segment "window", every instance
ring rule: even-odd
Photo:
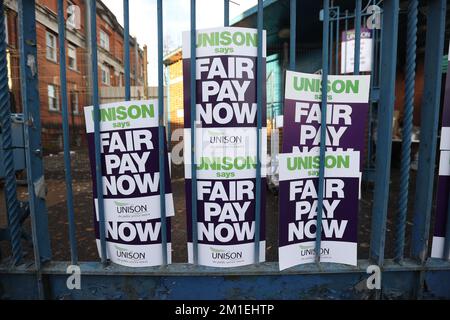
[[[124,49],[124,46],[122,42],[118,41],[116,41],[115,46],[116,50],[115,48],[116,53],[115,54],[117,59],[119,59],[122,63],[124,59],[123,57],[124,53],[123,47]]]
[[[76,29],[80,29],[81,15],[80,8],[71,1],[68,2],[67,13],[68,15],[66,23],[67,27],[71,30]]]
[[[108,66],[102,65],[101,68],[101,75],[102,83],[108,85],[110,85],[110,71]]]
[[[124,75],[125,74],[121,73],[119,75],[119,86],[122,87],[124,86]]]
[[[57,44],[56,36],[53,34],[49,32],[47,32],[46,35],[46,58],[51,61],[56,62],[57,62],[57,52],[56,54],[57,46],[56,42]]]
[[[53,85],[48,85],[48,98],[49,110],[52,111],[58,111],[60,110],[59,105],[59,95],[58,91],[57,86]]]
[[[78,92],[73,91],[70,96],[70,98],[71,110],[72,114],[77,115],[79,114],[79,107]]]
[[[69,68],[73,70],[77,70],[77,56],[76,47],[72,46],[73,45],[68,45],[68,64]]]
[[[101,29],[100,32],[100,46],[105,49],[109,51],[109,35],[103,31]]]

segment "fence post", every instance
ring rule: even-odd
[[[19,37],[20,67],[20,76],[22,100],[25,124],[24,129],[25,150],[29,199],[30,208],[33,246],[35,264],[39,299],[43,299],[45,295],[42,279],[41,268],[41,263],[50,260],[52,255],[50,245],[47,210],[45,201],[46,193],[43,164],[42,160],[43,154],[41,140],[41,121],[40,114],[38,68],[37,63],[36,21],[35,8],[35,0],[20,0],[18,4]]]
[[[164,85],[163,62],[163,9],[162,0],[157,0],[157,16],[158,50],[158,103],[159,129],[158,133],[159,143],[159,164],[160,184],[159,188],[160,190],[160,204],[161,226],[161,241],[163,261],[162,265],[166,266],[168,261],[167,248],[167,226],[166,221],[165,180],[165,153],[164,140],[165,136],[164,131],[164,120],[165,116],[164,111]]]
[[[355,40],[354,61],[354,73],[355,75],[359,75],[360,71],[360,55],[361,33],[361,16],[362,4],[362,0],[356,0],[355,17]]]
[[[97,192],[98,205],[99,227],[100,249],[102,264],[106,267],[108,263],[107,259],[106,238],[106,232],[104,207],[103,186],[102,174],[101,157],[100,132],[100,113],[98,79],[98,63],[97,40],[96,4],[96,0],[89,0],[90,36],[91,55],[92,57],[92,86],[94,122],[95,157],[96,182],[97,186],[96,190]]]
[[[3,162],[5,174],[5,199],[7,207],[8,227],[12,249],[13,259],[15,265],[19,265],[22,260],[23,252],[21,242],[21,231],[19,203],[17,197],[15,170],[12,138],[11,133],[11,118],[7,70],[6,47],[6,37],[4,7],[4,1],[0,0],[0,89],[0,113],[3,154],[4,155]]]
[[[35,252],[42,262],[47,261],[51,259],[50,239],[49,239],[47,210],[45,201],[46,189],[44,178],[44,171],[42,159],[43,154],[41,140],[41,121],[40,114],[38,68],[37,62],[36,22],[35,17],[35,0],[21,0],[19,3],[19,29],[20,73],[22,97],[25,124],[24,129],[25,147],[27,174],[29,197]]]
[[[130,45],[129,22],[129,0],[123,0],[124,18],[124,58],[125,86],[125,100],[130,102],[131,96],[131,91],[130,68]]]
[[[72,265],[77,264],[78,257],[77,256],[77,250],[75,230],[72,184],[71,165],[70,144],[68,114],[68,101],[67,88],[66,65],[65,28],[64,5],[64,0],[58,0],[58,22],[59,44],[60,50],[59,54],[60,60],[60,71],[61,93],[62,117],[64,148],[64,163],[65,171],[66,193],[66,198],[68,214],[69,234],[71,253],[71,261]]]
[[[336,15],[336,25],[335,52],[335,67],[334,74],[337,75],[339,74],[339,54],[340,34],[340,23],[341,19],[340,14],[340,8],[338,5],[335,9]],[[332,58],[331,56],[330,59]]]
[[[320,143],[320,162],[318,188],[318,209],[316,222],[315,259],[316,263],[320,263],[321,233],[322,235],[322,218],[324,194],[325,166],[324,167],[326,147],[326,130],[327,126],[326,122],[327,116],[327,85],[322,85],[321,94],[322,94],[321,109]],[[323,0],[323,28],[322,51],[322,84],[324,84],[328,83],[329,62],[329,58],[328,54],[329,50],[329,31],[330,11],[329,0]]]
[[[297,70],[296,69],[296,32],[297,24],[296,20],[297,4],[297,0],[290,0],[290,50],[289,61],[290,61],[289,68],[293,71]]]
[[[231,0],[224,0],[224,26],[227,27],[229,26],[229,3],[230,5],[229,1]]]
[[[400,190],[398,208],[398,214],[396,224],[395,251],[395,260],[399,262],[403,261],[405,241],[405,231],[409,192],[409,186],[411,163],[411,138],[413,126],[413,116],[414,106],[415,88],[417,36],[418,0],[410,0],[408,8],[407,35],[406,51],[407,49],[406,60],[405,89],[405,100],[402,136],[403,135],[401,161],[400,184]]]
[[[450,203],[449,203],[447,211],[447,215],[446,230],[444,248],[444,259],[448,261],[450,261]],[[449,200],[450,198],[450,190],[449,192]]]
[[[265,84],[262,72],[263,72],[263,29],[263,0],[258,0],[257,23],[257,37],[258,41],[257,54],[257,124],[257,156],[256,179],[256,194],[255,217],[255,264],[260,263],[260,239],[261,217],[261,156],[262,134],[262,128],[263,92]]]
[[[198,264],[198,233],[197,210],[197,179],[196,156],[196,121],[197,117],[196,112],[196,57],[196,0],[190,0],[190,39],[191,43],[190,48],[191,63],[190,68],[190,77],[191,81],[190,86],[190,99],[191,111],[190,115],[191,137],[191,189],[192,235],[192,242],[193,262],[194,266]]]
[[[372,211],[372,226],[371,235],[370,258],[381,267],[384,261],[385,236],[389,195],[390,172],[391,164],[392,140],[392,127],[395,96],[395,84],[397,55],[399,0],[385,0],[384,2],[381,56],[381,71],[384,81],[381,82],[378,116],[377,145],[376,152],[376,168],[374,198],[374,203]]]
[[[428,253],[428,245],[433,196],[433,192],[436,160],[437,136],[440,106],[440,98],[442,75],[442,63],[444,47],[445,18],[446,12],[446,0],[428,0],[427,17],[427,24],[424,81],[425,82],[421,112],[421,127],[419,153],[419,162],[417,174],[414,215],[413,221],[412,244],[412,258],[416,259],[422,263],[427,259]]]

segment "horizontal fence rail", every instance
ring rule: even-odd
[[[164,101],[165,87],[169,93],[171,76],[164,68],[164,1],[156,0],[158,74],[158,161],[160,177],[159,191],[161,224],[162,266],[155,268],[128,268],[109,263],[102,175],[98,49],[97,0],[86,0],[89,41],[89,57],[94,125],[96,190],[98,199],[100,261],[79,262],[70,144],[69,105],[66,46],[68,42],[66,21],[67,1],[57,0],[62,130],[70,262],[52,260],[46,203],[40,116],[37,67],[30,60],[37,62],[35,0],[18,0],[21,97],[25,121],[24,129],[28,194],[34,261],[24,264],[22,238],[23,234],[13,161],[6,57],[4,11],[0,18],[0,113],[5,173],[5,199],[7,215],[7,238],[11,248],[11,258],[0,261],[0,298],[42,298],[57,299],[69,296],[74,298],[111,299],[139,298],[162,299],[198,298],[203,299],[264,298],[274,299],[327,298],[376,298],[427,297],[450,297],[450,262],[440,259],[429,259],[428,244],[432,217],[441,92],[441,62],[444,50],[446,0],[423,0],[426,10],[425,84],[421,118],[421,137],[412,233],[411,253],[405,253],[407,233],[406,227],[411,175],[411,153],[418,42],[418,32],[420,5],[418,0],[410,1],[407,7],[407,24],[406,49],[404,126],[401,156],[400,193],[396,209],[394,259],[385,256],[386,234],[391,184],[392,128],[396,92],[397,60],[399,46],[400,0],[367,1],[355,0],[354,10],[340,7],[339,1],[322,0],[321,12],[313,12],[322,23],[321,64],[322,83],[328,83],[329,75],[340,74],[340,36],[353,28],[355,32],[354,75],[364,74],[360,70],[361,31],[373,17],[367,9],[371,6],[380,8],[379,27],[372,29],[372,75],[366,168],[373,170],[373,203],[371,215],[369,259],[360,259],[356,267],[327,263],[321,257],[321,236],[315,238],[315,263],[278,271],[278,262],[260,262],[260,230],[262,226],[262,178],[263,120],[265,80],[264,76],[263,37],[269,7],[278,1],[258,1],[254,9],[257,34],[256,145],[255,226],[254,249],[255,263],[251,266],[226,269],[199,266],[198,247],[198,201],[196,152],[197,106],[197,1],[190,0],[190,86],[187,90],[190,94],[190,151],[190,170],[192,191],[190,196],[193,264],[170,264],[168,257],[169,232],[166,219],[165,143],[171,144],[170,93]],[[286,45],[286,69],[297,71],[301,56],[299,41],[303,35],[303,21],[297,17],[306,1],[287,0],[290,33]],[[324,197],[327,118],[328,88],[324,85],[321,89],[320,162],[318,180],[317,234],[321,235]],[[130,9],[128,0],[123,0],[125,101],[131,101],[130,38]],[[378,288],[373,293],[364,286],[371,265],[375,265],[383,271],[382,291]],[[72,291],[66,287],[68,266],[79,267],[84,281],[82,290]],[[223,0],[224,26],[230,26],[230,8],[235,2]],[[446,236],[445,252],[450,250],[450,236]],[[220,289],[211,293],[213,284]],[[371,146],[376,138],[376,150]]]

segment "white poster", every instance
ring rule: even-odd
[[[100,135],[101,163],[104,205],[107,258],[114,263],[130,267],[148,267],[162,264],[162,260],[160,196],[159,144],[158,117],[157,100],[122,102],[100,105]],[[94,125],[93,106],[85,107],[85,116],[93,185],[95,216],[95,228],[98,248],[100,255],[99,213],[97,191]],[[168,264],[171,256],[170,231],[170,217],[174,215],[173,199],[171,189],[168,160],[166,156],[165,161],[165,187],[167,232],[167,244]],[[163,147],[167,155],[166,143]]]
[[[265,92],[265,68],[263,68],[263,83],[257,84],[257,55],[258,39],[257,29],[226,27],[197,31],[197,44],[196,61],[190,58],[190,32],[183,33],[183,56],[185,128],[184,135],[185,150],[191,150],[190,65],[196,62],[197,103],[197,127],[195,132],[197,191],[198,265],[227,268],[255,264],[256,206],[257,134],[257,89],[262,87]],[[185,167],[188,232],[188,262],[193,263],[192,218],[191,201],[192,197],[191,162],[191,152],[185,152]],[[265,261],[265,185],[266,173],[263,169],[261,174],[260,221],[260,247],[259,262]],[[261,162],[265,164],[266,148],[266,122],[265,93],[262,106],[261,155]],[[265,67],[265,31],[263,37],[263,64]]]
[[[341,51],[341,74],[349,74],[354,72],[355,44],[355,30],[348,30],[346,33],[345,30],[342,34]],[[370,72],[372,69],[372,59],[373,47],[372,30],[365,28],[361,28],[360,53],[360,72]]]

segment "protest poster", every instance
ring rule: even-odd
[[[261,144],[261,196],[258,200],[261,204],[260,261],[265,261],[265,186],[266,172],[265,168],[266,146],[265,72],[266,49],[265,31],[263,37],[263,83],[257,84],[257,54],[258,38],[256,29],[227,27],[197,31],[196,68],[196,107],[197,113],[195,137],[197,192],[198,263],[205,266],[222,267],[236,267],[255,263],[255,216],[256,194],[257,142],[257,88],[263,89]],[[190,56],[190,32],[184,32],[183,38],[184,112],[185,125],[184,137],[188,248],[189,263],[193,263],[192,230],[192,219],[191,140],[190,67],[193,62]]]
[[[100,130],[101,166],[103,190],[107,257],[114,263],[131,267],[145,267],[158,265],[162,264],[160,193],[158,110],[156,100],[121,102],[100,105]],[[95,227],[98,249],[100,254],[99,218],[96,173],[94,122],[93,106],[89,106],[84,109],[93,185],[93,193],[95,213]],[[171,189],[168,160],[166,156],[165,171],[165,194],[168,242],[168,259],[170,264],[170,217],[174,215],[173,197]],[[167,145],[162,146],[167,154]]]
[[[320,75],[287,71],[284,113],[282,154],[280,154],[280,216],[279,239],[279,257],[281,270],[300,264],[314,262],[315,258],[316,223],[318,208],[318,175],[320,164],[320,151],[321,99],[322,82]],[[327,87],[328,98],[326,124],[326,142],[324,193],[320,255],[321,261],[353,265],[357,265],[357,220],[359,201],[361,173],[368,111],[370,76],[329,76]]]
[[[440,151],[439,170],[436,210],[436,216],[434,233],[432,245],[432,250],[431,257],[436,258],[444,258],[444,254],[444,250],[448,210],[450,203],[449,197],[450,193],[450,66],[447,72],[442,120]],[[450,257],[445,257],[448,260]],[[450,60],[450,53],[449,55],[449,62]]]
[[[341,41],[341,74],[351,74],[354,72],[355,52],[355,30],[353,29],[351,30],[343,31]],[[360,39],[360,72],[370,72],[372,69],[373,41],[372,34],[372,30],[365,28],[361,28]]]

